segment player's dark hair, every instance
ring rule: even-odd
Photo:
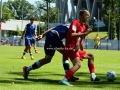
[[[30,20],[34,20],[36,19],[32,16],[31,18],[30,16]]]

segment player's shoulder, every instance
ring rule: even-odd
[[[27,23],[26,26],[29,26],[30,24],[31,23]]]
[[[70,25],[70,23],[66,23],[68,24],[62,24],[61,26],[69,27]]]
[[[97,39],[100,39],[100,37],[97,37]]]
[[[72,23],[78,23],[80,21],[77,19],[75,20],[73,20]]]
[[[32,25],[36,26],[38,25],[34,24]]]
[[[73,20],[71,24],[72,25],[76,25],[80,22],[79,21],[78,19],[74,20]]]

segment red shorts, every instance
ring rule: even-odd
[[[75,52],[71,51],[73,50],[65,50],[65,54],[69,57],[71,61],[77,57],[82,61],[83,60],[86,53],[86,51],[77,50],[79,51]]]

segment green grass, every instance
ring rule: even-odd
[[[28,65],[32,65],[35,61],[44,57],[45,56],[44,53],[43,48],[38,47],[38,50],[42,53],[40,54],[35,54],[33,51],[33,55],[35,58],[35,60],[30,60],[30,58],[29,54],[26,54],[26,58],[28,59],[24,60],[20,59],[21,56],[23,51],[24,47],[12,46],[0,46],[0,90],[120,90],[120,52],[118,51],[112,50],[106,51],[108,50],[98,50],[100,51],[92,50],[85,50],[93,53],[95,57],[95,61],[96,73],[101,79],[101,81],[99,82],[92,82],[90,81],[90,77],[87,65],[87,60],[85,60],[82,62],[81,63],[82,67],[75,73],[75,77],[76,76],[80,78],[80,80],[76,82],[70,82],[75,86],[71,87],[62,85],[59,85],[58,83],[64,76],[64,71],[62,65],[62,60],[61,62],[62,57],[57,51],[51,63],[44,66],[36,70],[31,71],[29,76],[29,80],[24,80],[22,76],[22,67],[25,65],[30,66]],[[110,70],[114,70],[115,71],[117,75],[117,79],[113,82],[108,82],[105,77],[106,72]],[[14,82],[14,84],[10,84],[13,82]],[[71,66],[73,65],[70,62]]]
[[[87,39],[94,39],[97,33],[97,32],[93,32],[89,34],[86,38]],[[99,37],[101,38],[105,38],[103,37],[107,36],[107,32],[98,32]]]

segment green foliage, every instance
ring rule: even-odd
[[[4,2],[2,8],[2,22],[5,22],[10,19],[14,19],[14,15],[13,17],[14,13],[14,12],[8,8],[7,3],[8,2]]]
[[[110,32],[109,38],[111,39],[115,39],[117,34],[116,31],[116,26],[119,21],[120,17],[118,13],[118,10],[120,1],[118,0],[104,0],[103,3],[105,5],[103,9],[103,13],[101,14],[103,14],[103,18],[104,22],[106,25],[107,26],[108,26],[109,20],[109,13],[110,15],[110,29],[111,27],[109,34]]]
[[[30,16],[34,16],[36,21],[41,21],[45,22],[48,27],[48,16],[49,18],[49,23],[54,23],[60,14],[58,13],[58,9],[54,7],[51,6],[51,3],[55,3],[56,0],[44,0],[36,1],[34,5],[30,4],[27,0],[8,0],[8,2],[6,2],[6,4],[9,10],[12,11],[12,15],[15,19],[20,20],[23,18],[25,20],[29,20]],[[22,12],[23,10],[23,14]]]
[[[41,23],[37,25],[37,35],[41,35],[40,34],[44,33],[44,28],[43,23],[42,25]]]
[[[14,11],[14,15],[15,19],[20,20],[22,19],[22,9],[23,11],[23,19],[25,20],[29,20],[30,16],[33,15],[34,15],[34,5],[30,4],[27,0],[8,0],[7,4],[10,10]]]
[[[57,1],[55,0],[44,0],[44,1],[52,3],[55,3]]]
[[[58,17],[58,9],[54,7],[50,9],[49,10],[49,23],[54,23],[55,21]],[[47,13],[48,12],[44,12],[44,15],[42,16],[41,17],[42,22],[44,20],[47,24],[48,21],[46,19],[47,16],[48,18]]]
[[[95,24],[95,19],[91,18],[88,20],[89,25],[92,25],[94,28]]]
[[[48,24],[48,16],[49,18],[49,23],[54,23],[56,19],[57,19],[60,14],[58,12],[58,8],[54,7],[49,6],[51,7],[48,6],[52,3],[53,3],[54,0],[53,0],[49,3],[42,0],[41,1],[37,1],[35,2],[36,6],[35,4],[36,8],[35,6],[36,9],[35,16],[39,18],[37,18],[38,21],[40,17],[40,21],[42,21],[46,23],[47,26]]]

